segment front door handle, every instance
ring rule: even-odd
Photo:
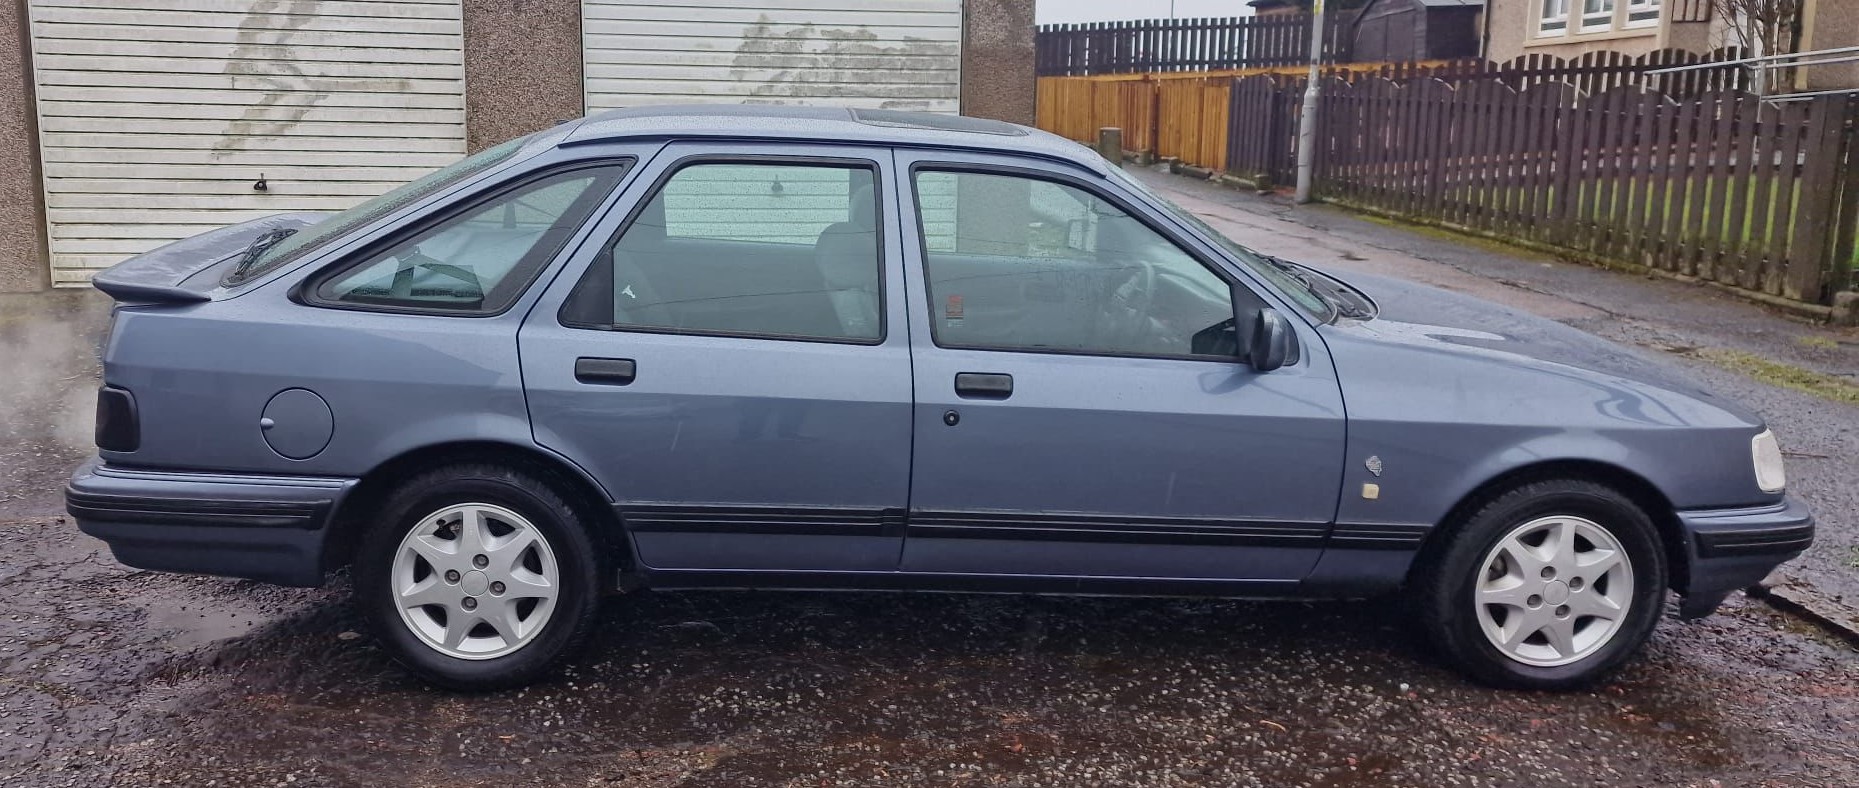
[[[607,385],[628,385],[634,381],[636,376],[636,362],[632,359],[622,359],[583,357],[575,360],[574,371],[576,381],[586,384]]]
[[[1013,391],[1013,381],[1011,375],[992,373],[969,373],[965,372],[956,374],[955,383],[955,391],[959,397],[970,399],[1004,400],[1010,397]]]

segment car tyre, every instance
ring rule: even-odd
[[[1667,583],[1666,555],[1654,523],[1633,501],[1608,486],[1581,480],[1548,480],[1528,483],[1485,500],[1455,525],[1417,567],[1410,592],[1420,622],[1431,643],[1445,658],[1476,679],[1499,687],[1540,690],[1565,690],[1583,687],[1606,677],[1631,658],[1648,639],[1662,615]]]
[[[526,473],[495,465],[469,464],[438,469],[409,478],[385,500],[378,520],[364,532],[355,562],[355,602],[381,645],[411,673],[432,684],[465,691],[487,691],[524,685],[548,673],[584,644],[598,615],[600,563],[594,540],[573,506],[550,484]]]

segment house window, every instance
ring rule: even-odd
[[[1570,0],[1542,0],[1542,11],[1539,27],[1539,36],[1558,36],[1566,34],[1569,20],[1569,6]]]
[[[1580,25],[1580,32],[1604,31],[1613,28],[1615,15],[1615,0],[1583,0],[1583,7]]]
[[[1625,27],[1633,28],[1657,26],[1659,22],[1662,0],[1627,0]]]
[[[1570,36],[1652,28],[1659,26],[1664,0],[1539,0],[1539,15],[1536,20],[1535,37],[1541,39],[1556,39]]]

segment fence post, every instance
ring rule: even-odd
[[[1855,281],[1855,254],[1859,254],[1859,184],[1859,104],[1849,103],[1840,136],[1840,145],[1843,158],[1839,187],[1840,192],[1839,211],[1832,226],[1833,238],[1833,276],[1828,283],[1828,289],[1834,293],[1859,287],[1859,282]],[[1849,309],[1848,314],[1856,317],[1854,310]]]
[[[1118,127],[1101,127],[1098,133],[1097,152],[1115,166],[1121,167],[1123,159],[1122,130]]]
[[[1804,174],[1800,192],[1800,208],[1783,283],[1783,295],[1793,299],[1818,303],[1825,300],[1821,289],[1826,281],[1832,244],[1829,243],[1837,199],[1835,175],[1842,170],[1839,158],[1850,101],[1847,96],[1826,96],[1812,100],[1813,116],[1810,121],[1808,146],[1804,153]]]

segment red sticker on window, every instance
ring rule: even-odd
[[[946,319],[961,319],[964,314],[963,296],[959,295],[949,295],[946,300],[945,315]]]

